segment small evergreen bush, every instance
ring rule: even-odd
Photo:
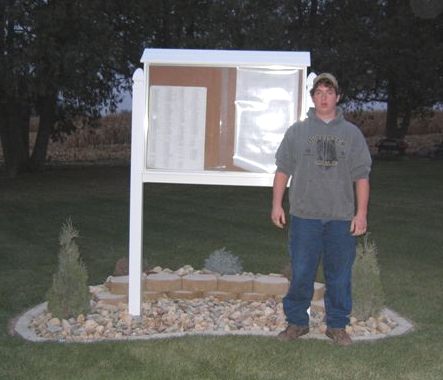
[[[214,251],[205,261],[204,265],[204,269],[205,269],[222,274],[237,274],[243,271],[242,265],[240,259],[229,251],[224,247]]]
[[[367,320],[369,317],[378,315],[384,306],[385,298],[380,276],[380,272],[377,260],[377,249],[375,243],[370,241],[366,235],[364,240],[357,245],[357,253],[353,269],[352,291],[353,295],[353,306],[352,315],[360,320]]]
[[[88,277],[86,268],[80,257],[79,250],[75,240],[79,236],[79,232],[74,228],[70,219],[63,224],[59,237],[60,248],[58,256],[58,271],[54,274],[52,285],[48,292],[48,310],[53,316],[65,319],[76,316],[83,313],[87,313],[90,307],[90,297],[88,285],[87,286]]]

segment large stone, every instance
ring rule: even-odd
[[[64,319],[62,321],[62,326],[63,330],[67,335],[71,334],[72,329],[71,325],[68,320]]]
[[[94,334],[98,325],[95,320],[87,320],[86,322],[85,320],[84,328],[87,334]]]
[[[281,296],[286,294],[289,287],[289,283],[288,279],[284,277],[268,276],[263,275],[258,277],[254,279],[253,286],[253,291],[257,293],[261,293],[269,295],[276,295]]]
[[[240,293],[247,292],[253,292],[253,282],[254,278],[250,276],[232,275],[225,275],[218,278],[218,290],[224,292]]]
[[[383,322],[378,322],[377,330],[384,334],[388,334],[391,330],[391,327],[385,323]]]
[[[47,330],[52,333],[57,333],[61,331],[62,331],[62,325],[61,321],[57,318],[53,318],[49,320],[46,325]]]
[[[166,292],[178,290],[182,289],[182,278],[176,274],[170,273],[165,273],[156,273],[148,275],[145,280],[145,290],[147,291]]]
[[[204,292],[217,290],[217,276],[212,274],[190,274],[183,277],[182,280],[182,289],[185,290],[196,291],[200,291]]]

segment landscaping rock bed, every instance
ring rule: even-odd
[[[142,317],[132,317],[128,312],[127,305],[94,304],[90,313],[66,320],[55,318],[45,310],[40,314],[31,319],[28,328],[34,331],[36,337],[47,340],[83,342],[109,339],[113,340],[134,337],[158,337],[163,334],[170,335],[188,333],[242,333],[275,335],[286,327],[286,324],[281,302],[271,298],[263,302],[247,302],[239,300],[220,301],[214,298],[183,300],[162,299],[152,302],[143,303]],[[352,317],[351,323],[347,328],[348,333],[354,338],[384,337],[388,335],[399,325],[393,316],[383,311],[377,318],[370,318],[366,321],[359,321]],[[324,312],[311,312],[310,333],[311,337],[316,337],[325,333]]]
[[[53,317],[47,310],[46,303],[40,305],[21,316],[16,323],[15,330],[24,338],[35,341],[84,342],[107,340],[162,338],[195,334],[208,335],[263,335],[274,336],[286,327],[286,323],[280,296],[272,296],[257,300],[245,300],[240,298],[222,299],[214,296],[188,299],[173,298],[165,296],[143,302],[141,317],[136,317],[129,315],[127,302],[110,303],[100,299],[100,295],[108,292],[108,286],[104,284],[90,287],[93,298],[90,312],[86,315],[81,315],[66,320]],[[355,341],[377,339],[402,334],[413,329],[412,324],[389,309],[384,309],[380,314],[363,321],[352,317],[347,331]],[[312,303],[310,311],[310,333],[303,338],[327,339],[324,334],[326,329],[324,310],[318,300]],[[197,272],[188,266],[175,272],[185,277]],[[158,267],[158,272],[172,272]],[[249,272],[246,276],[253,276]]]

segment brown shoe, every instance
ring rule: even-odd
[[[344,328],[327,328],[325,334],[330,338],[338,345],[343,346],[347,346],[352,344],[352,341],[350,337]]]
[[[278,334],[277,338],[281,341],[289,341],[294,340],[305,334],[309,333],[309,327],[306,326],[288,325],[286,329]]]

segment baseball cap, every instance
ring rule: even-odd
[[[322,73],[315,77],[313,83],[313,88],[315,89],[317,85],[320,81],[324,83],[330,84],[335,89],[336,93],[339,93],[339,88],[337,80],[332,74],[328,73]]]

